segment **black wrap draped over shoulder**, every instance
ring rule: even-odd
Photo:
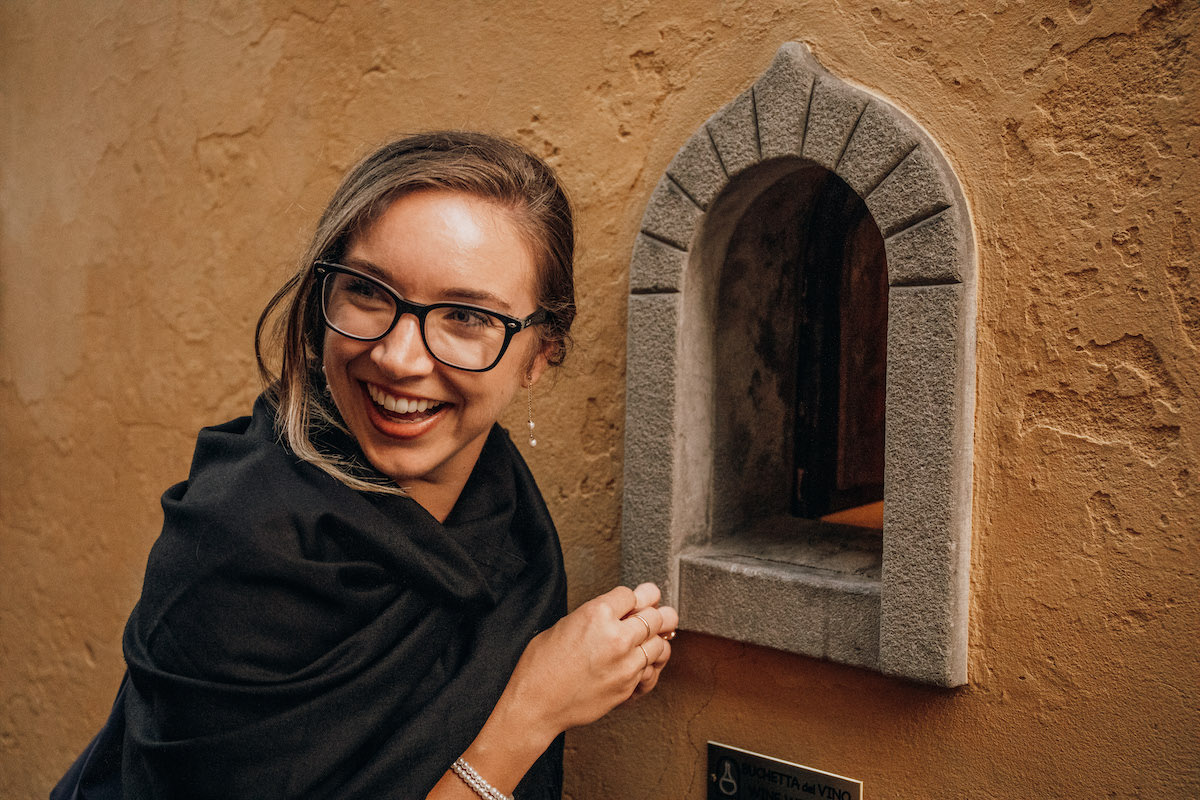
[[[532,477],[506,433],[495,425],[459,501],[443,524],[407,497],[357,492],[297,458],[277,440],[272,406],[260,397],[252,416],[201,431],[189,477],[163,495],[164,528],[151,552],[142,595],[123,636],[128,674],[109,724],[73,769],[83,790],[60,797],[90,797],[86,771],[117,770],[125,798],[423,798],[482,728],[529,640],[565,614],[565,579],[557,534]],[[515,797],[536,800],[561,796],[561,737],[527,774]],[[353,439],[328,433],[319,444],[361,461]],[[124,724],[123,738],[108,729]]]

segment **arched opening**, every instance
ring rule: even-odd
[[[840,177],[818,165],[790,158],[789,170],[779,177],[780,162],[740,175],[727,202],[724,195],[715,201],[712,215],[737,214],[736,222],[715,228],[712,235],[728,237],[726,242],[701,243],[701,251],[721,261],[714,317],[714,456],[721,468],[713,472],[714,534],[737,533],[771,519],[775,528],[793,526],[780,519],[786,516],[882,529],[888,283],[883,237],[863,202]]]
[[[797,326],[794,467],[792,511],[795,516],[845,522],[881,530],[883,525],[885,394],[887,331],[887,269],[882,235],[862,200],[839,177],[830,173],[820,182],[806,228],[808,241],[797,282],[799,320]]]

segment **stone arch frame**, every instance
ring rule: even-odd
[[[652,579],[662,586],[666,601],[679,604],[684,628],[864,667],[942,687],[966,684],[975,364],[976,253],[969,210],[956,175],[935,143],[909,116],[881,98],[848,84],[821,67],[804,44],[789,42],[752,86],[710,117],[680,149],[651,195],[632,252],[628,311],[627,398],[622,530],[623,577],[629,584]],[[884,522],[881,551],[847,541],[837,554],[793,558],[774,544],[765,551],[751,543],[715,543],[710,536],[713,485],[712,342],[714,295],[721,259],[699,246],[717,226],[733,224],[738,214],[707,215],[719,197],[722,212],[745,204],[796,163],[815,163],[840,176],[864,201],[885,239],[888,288]]]

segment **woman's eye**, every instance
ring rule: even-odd
[[[466,327],[490,327],[496,324],[496,320],[488,314],[471,309],[465,308],[450,308],[445,318],[454,323]]]
[[[382,296],[382,291],[379,287],[368,281],[360,279],[352,279],[346,282],[345,288],[352,295],[365,299],[378,299]]]

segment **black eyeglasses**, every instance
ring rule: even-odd
[[[388,335],[404,314],[412,314],[417,318],[424,345],[431,356],[442,364],[465,371],[480,372],[490,370],[500,361],[514,336],[525,328],[544,322],[549,316],[543,308],[523,319],[511,317],[485,308],[459,303],[438,303],[424,305],[405,300],[392,288],[374,277],[335,263],[319,261],[314,263],[314,270],[321,283],[321,305],[325,324],[337,333],[359,341],[376,341]]]

